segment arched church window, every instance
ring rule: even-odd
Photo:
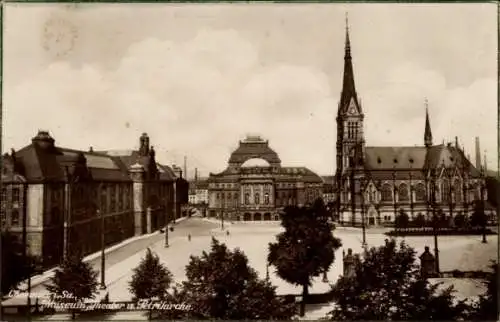
[[[425,188],[424,184],[420,183],[418,183],[415,188],[416,201],[425,201]]]
[[[260,204],[260,197],[259,193],[255,193],[254,200],[256,205]]]
[[[462,186],[459,180],[455,180],[454,183],[453,187],[454,201],[457,202],[462,202]]]
[[[404,183],[403,183],[399,186],[398,193],[399,197],[399,201],[404,202],[410,201],[409,200],[409,195],[408,186]]]
[[[385,202],[394,200],[393,199],[393,195],[391,187],[389,184],[384,184],[382,187],[381,193],[381,197],[382,201],[386,201]]]
[[[442,201],[445,202],[449,202],[450,200],[450,195],[451,191],[450,190],[450,184],[448,180],[447,179],[443,179],[442,186]]]
[[[270,202],[269,197],[269,194],[267,193],[265,193],[264,198],[264,202],[267,206]]]

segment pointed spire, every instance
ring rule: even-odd
[[[352,64],[351,49],[348,21],[348,17],[346,12],[346,34],[345,45],[344,68],[343,83],[340,103],[338,113],[341,114],[346,110],[350,103],[353,98],[356,105],[361,112],[360,106],[359,105],[355,87],[353,68]]]
[[[425,123],[424,138],[424,143],[426,147],[428,147],[432,146],[432,134],[430,124],[428,109],[428,100],[426,99],[425,98],[426,117]]]
[[[346,27],[345,25],[346,31],[345,50],[345,59],[351,59],[351,51],[349,33],[348,14],[346,11],[345,21]]]

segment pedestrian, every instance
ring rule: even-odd
[[[226,230],[226,235],[229,236],[230,235],[229,230]]]
[[[192,235],[188,234],[188,241],[191,241],[191,236]]]

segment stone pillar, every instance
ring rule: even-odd
[[[141,164],[133,164],[129,169],[133,182],[133,198],[134,220],[134,236],[142,235],[144,231],[143,216],[145,215],[144,202],[144,177],[145,171]]]
[[[149,235],[152,231],[152,212],[151,207],[148,207],[146,211],[146,231]]]

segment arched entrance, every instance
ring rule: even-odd
[[[254,216],[254,221],[260,221],[262,220],[262,216],[261,213],[255,213]]]
[[[271,220],[271,216],[270,213],[265,213],[264,216],[264,220],[266,221],[270,221]]]
[[[378,223],[376,219],[377,217],[377,211],[374,209],[370,209],[368,213],[368,225],[371,226],[377,225]]]
[[[244,216],[244,221],[251,221],[251,214],[249,213],[245,213]]]

